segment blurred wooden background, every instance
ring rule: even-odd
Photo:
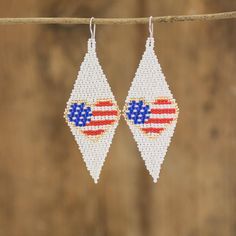
[[[236,20],[223,21],[187,23],[155,24],[156,51],[168,81],[180,108],[180,115],[175,134],[162,169],[160,180],[155,185],[146,171],[128,127],[122,118],[116,133],[98,185],[94,184],[87,171],[75,142],[63,118],[64,109],[86,49],[87,39],[89,35],[88,26],[77,25],[30,25],[0,26],[0,206],[0,236],[168,236],[236,236],[236,155],[236,110],[235,101],[236,97],[235,62]],[[90,0],[49,0],[45,1],[27,0],[0,0],[0,17],[33,17],[42,16],[93,17],[135,17],[182,14],[209,13],[236,10],[236,2],[231,0],[178,0],[136,0]],[[143,51],[148,29],[147,25],[97,26],[97,50],[102,65],[121,109]]]

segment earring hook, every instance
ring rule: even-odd
[[[153,20],[152,22],[153,17],[151,15],[149,18],[149,31],[150,37],[153,37]]]
[[[90,27],[91,38],[95,39],[93,38],[95,38],[96,24],[94,23],[93,23],[94,17],[91,17],[90,20],[90,24],[89,29]],[[93,28],[92,27],[93,24]]]

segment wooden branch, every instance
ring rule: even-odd
[[[62,17],[48,18],[43,18],[0,18],[0,24],[89,24],[90,18],[68,18]],[[189,15],[167,16],[160,16],[152,18],[153,22],[164,23],[176,22],[185,21],[203,21],[216,20],[231,19],[236,18],[236,10],[231,12],[226,12],[210,14]],[[99,24],[111,24],[113,25],[118,24],[144,24],[148,23],[149,18],[148,17],[144,18],[95,18],[92,23]]]

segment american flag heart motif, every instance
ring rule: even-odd
[[[65,117],[68,121],[81,131],[82,134],[90,138],[98,138],[102,135],[118,120],[119,116],[119,110],[116,104],[110,100],[104,100],[99,100],[94,104],[90,104],[90,105],[85,102],[77,101],[72,102],[69,108],[66,112]]]
[[[127,121],[133,125],[137,127],[145,134],[149,137],[154,138],[159,136],[167,127],[170,124],[177,119],[178,113],[178,108],[176,104],[174,99],[164,98],[158,98],[151,102],[147,102],[143,99],[133,99],[128,102],[125,108],[125,115]]]

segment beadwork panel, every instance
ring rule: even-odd
[[[147,168],[153,179],[155,183],[159,177],[160,169],[163,162],[172,136],[175,128],[178,115],[178,108],[167,84],[159,63],[154,51],[154,37],[149,37],[146,42],[146,48],[139,65],[127,97],[124,112],[124,116],[133,134],[138,146],[139,150]]]
[[[70,97],[67,103],[67,106],[65,112],[65,118],[80,149],[87,167],[95,183],[97,183],[104,162],[113,138],[115,130],[118,124],[120,113],[112,92],[97,58],[96,51],[96,42],[94,38],[90,38],[88,41],[88,51],[81,65],[79,73]]]

